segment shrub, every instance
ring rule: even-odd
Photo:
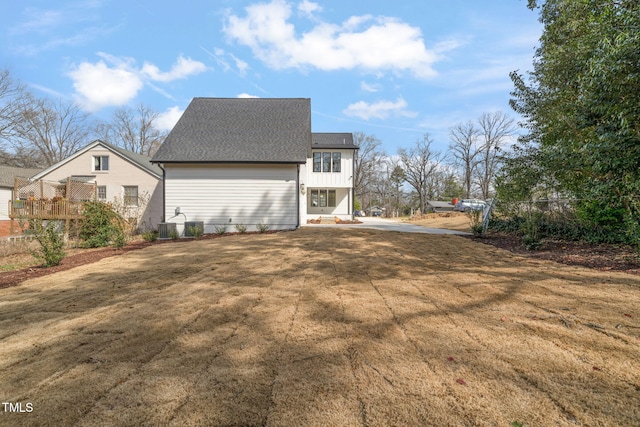
[[[157,240],[159,236],[159,234],[158,232],[154,230],[149,230],[151,231],[146,231],[142,233],[142,236],[145,241],[147,241],[152,242]]]
[[[124,222],[121,216],[117,214],[110,204],[102,202],[87,202],[84,206],[83,214],[84,218],[80,229],[79,236],[83,241],[83,247],[103,247],[111,244],[117,247],[123,247],[126,243],[126,239],[124,227]]]
[[[247,227],[243,224],[235,224],[234,227],[236,230],[238,232],[242,234],[246,233]]]
[[[179,238],[179,234],[177,230],[176,229],[172,229],[169,233],[169,237],[173,240],[177,240]]]
[[[269,226],[266,224],[259,223],[255,225],[259,233],[264,233],[269,230]]]
[[[198,238],[202,236],[204,233],[204,229],[198,226],[191,226],[187,228],[189,237],[190,236],[193,236],[194,238]]]
[[[49,267],[59,265],[66,254],[64,250],[65,243],[63,234],[59,232],[59,225],[53,221],[49,221],[45,227],[40,219],[35,219],[31,221],[35,232],[35,238],[41,248],[34,250],[30,250],[31,254],[37,259],[42,262],[44,266]]]
[[[227,225],[225,224],[221,224],[223,225],[218,225],[214,227],[214,232],[219,235],[222,235],[226,233],[227,231]]]
[[[480,210],[473,209],[466,212],[467,217],[469,218],[470,226],[472,233],[477,236],[481,235],[483,231],[482,216],[482,211]]]

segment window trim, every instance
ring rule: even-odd
[[[313,155],[313,172],[321,172],[322,170],[322,153],[320,152],[314,152]]]
[[[332,152],[331,165],[332,172],[339,173],[341,172],[341,165],[342,153],[340,152]]]
[[[139,207],[139,187],[136,185],[133,185],[129,186],[123,186],[123,202],[124,206],[129,207]],[[127,195],[127,189],[132,189],[135,188],[135,203],[133,204],[127,203],[132,200],[133,196],[131,195]]]
[[[96,187],[96,196],[97,200],[102,201],[106,201],[107,199],[107,186],[102,185]],[[103,189],[104,193],[104,197],[100,197],[100,194]]]
[[[335,189],[320,189],[317,188],[309,190],[310,196],[310,208],[337,208],[337,193]],[[314,206],[314,199],[316,203]]]
[[[92,171],[95,172],[108,172],[109,170],[109,156],[107,155],[93,155],[92,158]],[[104,167],[106,162],[106,168]]]
[[[340,173],[342,172],[341,168],[342,152],[336,151],[314,151],[312,158],[313,164],[312,169],[314,173]]]

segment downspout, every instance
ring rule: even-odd
[[[158,167],[162,170],[162,222],[166,222],[166,205],[165,192],[165,188],[166,172],[163,166],[159,163],[157,163]]]
[[[297,164],[296,187],[296,205],[297,219],[297,223],[296,228],[300,228],[300,164]]]

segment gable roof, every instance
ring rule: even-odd
[[[151,161],[155,163],[210,163],[214,162],[227,163],[305,163],[310,144],[311,132],[311,116],[310,99],[306,98],[194,98]]]
[[[16,167],[0,165],[0,187],[8,187],[13,188],[14,186],[16,176],[25,178],[29,178],[34,175],[41,171],[41,169],[37,169]]]
[[[118,147],[100,140],[96,140],[76,152],[70,156],[51,166],[43,170],[31,178],[35,180],[40,179],[48,174],[52,171],[67,163],[77,157],[98,146],[102,146],[120,157],[159,179],[162,178],[163,173],[160,167],[151,163],[149,157]]]
[[[354,144],[352,133],[312,133],[312,148],[315,149],[325,148],[342,149],[359,149],[359,147]]]

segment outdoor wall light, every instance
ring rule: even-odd
[[[305,185],[306,184],[302,183],[300,185],[300,192],[304,195],[306,191],[305,189]]]

